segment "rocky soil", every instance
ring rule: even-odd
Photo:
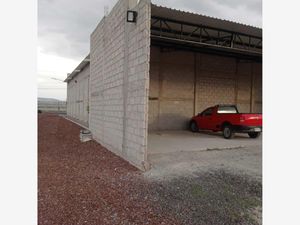
[[[81,128],[60,116],[41,113],[38,118],[38,223],[42,225],[48,225],[103,224],[164,224],[231,225],[239,224],[248,225],[261,224],[261,205],[262,193],[261,182],[238,174],[233,174],[223,170],[212,170],[208,172],[196,174],[191,177],[179,177],[169,180],[150,180],[145,178],[142,173],[125,161],[104,148],[93,140],[82,144],[79,139],[79,133]]]

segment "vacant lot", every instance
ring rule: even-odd
[[[189,224],[209,225],[261,224],[261,182],[248,176],[217,168],[206,171],[193,172],[193,176],[178,176],[171,179],[149,179],[136,169],[95,142],[80,143],[79,138],[79,132],[81,128],[59,116],[44,114],[39,116],[38,145],[39,156],[38,177],[38,210],[39,224],[66,224],[70,225],[79,224]]]

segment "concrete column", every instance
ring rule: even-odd
[[[238,104],[238,85],[239,81],[238,70],[238,62],[239,62],[237,58],[235,61],[235,83],[234,96],[234,100],[236,107]]]
[[[126,143],[126,136],[127,118],[127,109],[128,89],[128,82],[129,72],[129,68],[128,63],[129,65],[129,59],[128,55],[129,49],[128,44],[129,46],[129,31],[128,27],[129,25],[127,21],[126,20],[124,21],[125,33],[124,53],[125,56],[124,59],[123,69],[124,68],[122,92],[123,92],[123,129],[122,148],[122,152],[123,156],[127,158]],[[132,0],[128,0],[127,4],[127,8],[130,9],[131,6],[132,8],[134,1]]]
[[[251,62],[251,86],[250,101],[250,109],[252,114],[254,112],[255,98],[255,80],[253,65],[254,67],[253,62]]]
[[[197,67],[198,57],[197,57],[198,55],[195,51],[194,53],[194,94],[193,98],[194,96],[193,108],[194,112],[193,113],[195,116],[197,113]]]

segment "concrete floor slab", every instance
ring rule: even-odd
[[[148,151],[149,155],[155,154],[159,154],[179,152],[193,152],[210,150],[223,149],[230,149],[247,147],[254,146],[262,146],[262,138],[253,139],[249,138],[247,134],[236,134],[234,138],[228,140],[223,138],[222,134],[220,133],[205,132],[193,133],[189,131],[161,131],[159,132],[150,132],[148,136]]]
[[[144,174],[146,177],[158,179],[164,179],[181,176],[189,176],[199,172],[220,169],[228,170],[234,173],[240,173],[249,175],[256,179],[261,179],[262,175],[262,136],[257,139],[252,139],[244,134],[238,134],[232,139],[228,140],[224,139],[220,133],[210,133],[204,132],[196,133],[192,133],[188,131],[164,131],[162,132],[149,133],[148,142],[149,161],[151,165],[151,170]]]
[[[193,176],[199,173],[214,170],[224,170],[234,174],[240,174],[249,176],[255,179],[261,180],[262,176],[262,150],[261,146],[253,146],[249,147],[227,150],[218,150],[191,152],[170,153],[162,154],[155,154],[148,156],[151,163],[151,169],[145,173],[145,177],[156,179],[172,179],[173,177],[188,176]]]

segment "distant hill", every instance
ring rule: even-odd
[[[49,98],[43,98],[39,97],[38,100],[38,102],[53,103],[61,102],[65,102],[66,101],[57,100],[59,99]]]

